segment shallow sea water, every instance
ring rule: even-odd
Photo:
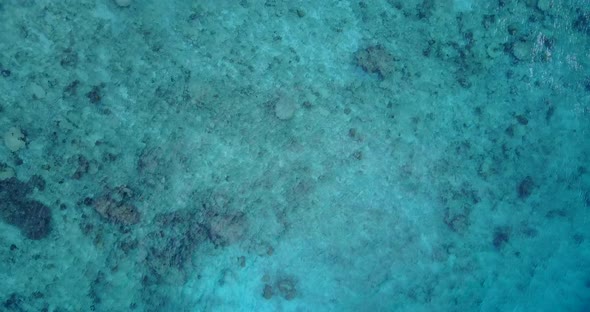
[[[590,311],[590,0],[488,0],[279,1],[2,0],[0,8],[0,311],[414,311]]]

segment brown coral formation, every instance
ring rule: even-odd
[[[358,50],[355,54],[356,65],[360,66],[365,72],[372,73],[377,73],[381,79],[385,79],[393,73],[394,69],[394,63],[395,59],[392,54],[381,45],[374,45],[366,48]]]
[[[140,223],[140,214],[138,209],[130,202],[133,197],[133,193],[132,190],[125,186],[120,186],[109,192],[108,192],[95,200],[92,207],[104,218],[111,222],[124,225],[130,225]]]
[[[232,213],[230,214],[216,215],[211,218],[208,225],[209,235],[210,239],[215,245],[226,246],[238,241],[246,234],[248,225],[246,216],[242,213]]]

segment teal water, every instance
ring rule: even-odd
[[[590,0],[422,0],[310,1],[0,0],[0,311],[400,311],[404,312],[439,311],[590,311]]]

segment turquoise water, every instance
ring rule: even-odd
[[[0,0],[0,311],[445,311],[590,311],[590,1],[586,0],[440,0],[310,1]]]

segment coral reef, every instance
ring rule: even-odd
[[[52,216],[50,208],[38,201],[27,199],[28,195],[32,192],[34,186],[39,184],[38,178],[32,183],[24,183],[14,177],[0,181],[0,202],[3,202],[0,206],[0,216],[3,221],[14,226],[18,227],[23,235],[30,239],[37,240],[47,237],[51,231],[51,224]]]

